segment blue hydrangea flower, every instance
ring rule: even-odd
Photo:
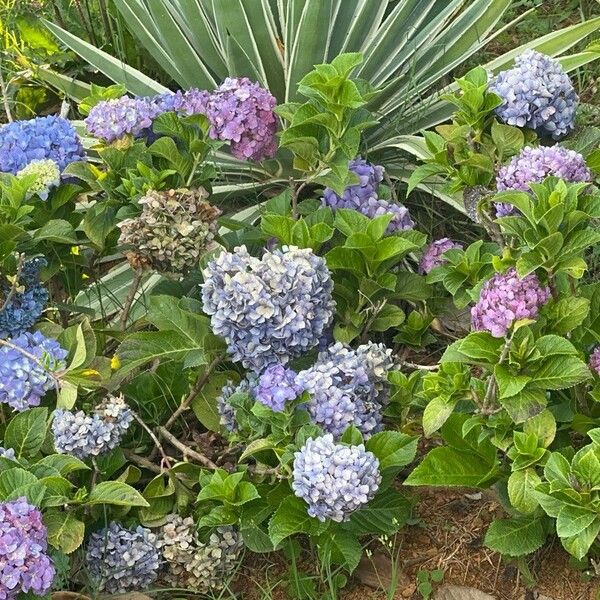
[[[495,110],[500,119],[510,125],[533,129],[540,135],[551,135],[555,140],[566,134],[574,128],[575,115],[578,102],[578,97],[572,84],[559,62],[550,57],[533,50],[527,50],[516,59],[514,67],[499,74],[490,86],[490,91],[501,97],[503,103]]]
[[[0,312],[0,340],[18,336],[33,327],[41,315],[48,302],[48,292],[39,282],[39,271],[48,264],[45,258],[35,258],[24,264],[19,281],[19,286],[12,294],[8,303]],[[11,292],[12,284],[7,281],[0,281],[0,307],[4,306],[6,299]]]
[[[285,410],[286,403],[293,401],[302,393],[303,387],[296,382],[296,373],[280,364],[272,364],[267,367],[260,377],[257,386],[253,389],[253,394],[256,400],[269,407],[275,412],[281,412]]]
[[[222,388],[220,396],[217,397],[217,410],[220,416],[220,423],[229,433],[237,433],[239,429],[236,418],[236,413],[234,407],[230,404],[229,399],[235,394],[247,393],[252,394],[257,382],[257,376],[253,373],[248,373],[246,377],[236,386],[231,380]]]
[[[0,446],[0,457],[6,458],[12,460],[16,460],[16,457],[14,449],[10,448],[5,448]]]
[[[144,590],[154,582],[157,578],[160,565],[160,554],[156,544],[156,536],[148,529],[139,526],[134,529],[128,529],[115,522],[111,522],[108,527],[93,533],[90,537],[87,548],[85,564],[90,576],[99,589],[110,594],[122,593]]]
[[[382,345],[370,343],[353,350],[337,342],[326,351],[319,353],[316,363],[310,368],[299,373],[296,380],[310,395],[307,409],[313,421],[338,440],[350,425],[357,427],[366,438],[382,429],[383,419],[383,409],[388,399],[387,375],[392,366],[391,352]]]
[[[30,593],[44,597],[50,590],[55,574],[55,570],[51,559],[47,554],[47,531],[42,521],[42,515],[39,509],[31,505],[23,497],[16,500],[0,503],[0,600],[14,600],[21,593]]]
[[[93,415],[87,415],[82,411],[74,412],[58,408],[54,413],[52,428],[55,448],[58,453],[69,454],[81,459],[103,454],[117,447],[133,420],[133,414],[124,401],[122,396],[116,397],[110,396],[95,408]]]
[[[322,200],[322,204],[333,209],[344,208],[355,210],[370,218],[374,218],[386,214],[391,214],[392,218],[387,229],[387,233],[411,229],[415,226],[410,216],[407,208],[399,204],[389,202],[378,197],[379,185],[383,180],[385,171],[382,166],[372,165],[360,157],[349,162],[349,170],[359,177],[359,183],[346,187],[341,197],[329,188],[325,188]]]
[[[65,359],[68,354],[56,340],[44,337],[39,331],[34,333],[25,333],[10,340],[10,344],[20,349],[0,345],[0,403],[6,403],[16,411],[22,411],[40,404],[41,399],[48,391],[54,387],[54,380],[51,374],[63,370],[66,366]],[[28,355],[35,357],[36,361],[32,360]]]
[[[295,456],[293,467],[293,477],[292,488],[296,496],[304,500],[308,505],[308,514],[322,521],[329,519],[338,522],[348,521],[353,513],[369,502],[375,495],[381,482],[378,459],[362,445],[350,446],[335,443],[331,434],[316,439],[310,438]]]
[[[232,359],[257,372],[261,372],[270,364],[279,362],[284,364],[317,345],[320,338],[333,319],[334,302],[332,298],[333,282],[324,259],[315,255],[312,250],[288,247],[272,252],[266,251],[261,259],[253,258],[242,245],[232,253],[223,252],[205,268],[202,295],[204,312],[210,316],[213,332],[225,339]]]
[[[53,116],[45,116],[32,119],[11,122],[0,127],[0,171],[15,174],[33,161],[45,159],[50,159],[57,163],[61,171],[71,162],[85,160],[84,150],[79,137],[70,122],[64,118]]]
[[[179,90],[175,92],[168,92],[154,96],[149,99],[157,108],[157,114],[161,114],[167,112],[177,112],[184,115],[203,114],[207,114],[207,107],[210,97],[209,91],[192,88],[185,91]]]

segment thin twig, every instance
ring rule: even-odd
[[[17,267],[17,271],[13,283],[9,292],[4,302],[0,308],[0,312],[3,312],[7,307],[14,296],[16,292],[19,282],[21,276],[22,270],[25,260],[25,255],[21,254],[19,257],[19,261]]]
[[[439,365],[423,365],[410,362],[406,361],[403,361],[401,365],[402,366],[406,366],[406,367],[418,370],[431,371],[435,371],[440,369]]]
[[[133,305],[134,303],[136,294],[140,286],[143,274],[143,269],[136,269],[133,281],[123,307],[119,325],[121,330],[125,331],[127,327],[127,321]]]
[[[2,93],[4,109],[8,122],[13,122],[13,119],[8,98],[7,87],[5,82],[2,62],[0,59],[0,92]]]
[[[497,383],[494,374],[490,374],[490,377],[488,381],[486,392],[481,409],[482,414],[488,414],[490,405],[496,393],[497,387]],[[502,364],[506,359],[508,355],[514,335],[514,330],[511,335],[506,340],[499,360],[498,365]]]
[[[148,434],[151,438],[156,448],[160,453],[163,458],[163,460],[168,469],[170,466],[170,462],[172,459],[166,453],[158,438],[151,429],[150,429],[136,412],[132,411],[133,417]]]
[[[163,427],[159,427],[158,430],[159,434],[171,444],[182,452],[184,458],[189,457],[193,459],[197,462],[211,469],[218,469],[218,466],[207,457],[188,447]]]
[[[392,200],[396,203],[398,202],[398,198],[394,184],[391,178],[388,173],[384,171],[384,178],[386,182],[390,189],[390,192]]]
[[[154,463],[147,459],[138,455],[134,452],[127,449],[123,450],[125,456],[129,461],[133,462],[142,467],[155,473],[160,474],[165,471],[160,467]]]

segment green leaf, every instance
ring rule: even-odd
[[[15,467],[0,472],[0,499],[6,501],[17,499],[23,496],[32,504],[36,506],[41,506],[45,492],[45,486],[32,474],[19,467]]]
[[[381,471],[403,467],[411,463],[415,459],[417,448],[418,438],[395,431],[383,431],[372,436],[366,443],[366,449],[371,452],[379,459]]]
[[[405,312],[400,308],[392,304],[385,304],[379,311],[376,316],[371,325],[371,329],[374,331],[382,332],[394,327],[401,325],[405,319]]]
[[[591,546],[597,538],[600,533],[600,518],[596,518],[588,527],[573,537],[560,539],[564,548],[572,555],[579,560],[583,559],[588,552]]]
[[[535,384],[541,388],[545,389],[556,390],[570,388],[591,378],[591,374],[586,364],[581,360],[574,356],[560,356],[556,357],[551,357],[544,361],[534,374]]]
[[[114,481],[106,481],[98,484],[92,489],[88,497],[86,504],[90,505],[103,504],[131,507],[135,506],[142,507],[150,507],[149,503],[144,499],[140,493],[130,486],[122,482]]]
[[[441,396],[439,396],[431,400],[424,409],[422,420],[423,428],[425,436],[429,437],[443,426],[447,419],[453,412],[457,402],[456,400],[449,400]]]
[[[44,522],[48,531],[48,540],[51,545],[56,548],[67,554],[74,552],[83,542],[85,530],[85,524],[70,513],[66,512],[53,512],[47,513],[44,517]]]
[[[38,477],[42,477],[51,474],[51,472],[58,471],[62,476],[66,476],[73,472],[80,470],[89,470],[90,468],[81,460],[66,454],[51,454],[41,459],[31,467],[31,471]]]
[[[4,437],[4,442],[6,446],[13,449],[18,457],[30,458],[37,454],[43,445],[46,436],[48,413],[48,409],[44,407],[40,407],[27,410],[17,414],[12,418],[7,427]]]
[[[352,515],[350,521],[345,526],[357,535],[392,535],[405,525],[411,515],[412,507],[411,501],[392,487],[377,494],[375,498]]]
[[[312,535],[316,535],[326,528],[326,524],[322,523],[317,519],[309,516],[307,512],[308,508],[305,502],[294,496],[287,496],[277,509],[270,521],[269,526],[269,535],[274,547],[277,547],[283,540],[292,535],[299,533],[303,533]]]
[[[538,518],[515,518],[511,519],[499,520],[493,522],[488,529],[485,538],[485,545],[489,548],[506,556],[517,557],[533,553],[541,547],[545,541],[546,537],[546,532],[542,520]]]
[[[556,523],[557,534],[562,538],[570,537],[578,535],[588,527],[598,518],[597,511],[582,507],[565,504],[561,509],[558,515]]]
[[[547,405],[548,401],[545,392],[542,390],[534,388],[530,389],[526,388],[510,397],[500,397],[500,402],[515,423],[519,424],[525,422],[529,419],[543,412]]]
[[[514,472],[510,476],[508,482],[508,493],[510,501],[513,507],[523,514],[530,514],[534,512],[539,505],[535,492],[536,486],[541,483],[541,479],[532,467]]]
[[[317,539],[317,551],[322,564],[332,564],[341,566],[350,573],[356,569],[362,556],[362,546],[355,535],[349,531],[337,528],[332,533],[327,532]]]
[[[34,241],[45,241],[54,242],[60,244],[76,245],[78,240],[72,225],[68,222],[64,220],[50,220],[39,229],[35,233],[33,237]]]
[[[567,298],[562,298],[556,302],[549,305],[545,312],[551,322],[551,326],[553,331],[560,335],[565,335],[580,325],[585,320],[590,308],[590,301],[586,298],[569,297]]]

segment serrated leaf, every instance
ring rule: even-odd
[[[18,457],[24,457],[28,458],[34,456],[39,451],[43,444],[46,436],[48,413],[48,409],[44,407],[40,407],[27,410],[17,414],[12,418],[7,427],[4,437],[4,442],[6,446],[13,449]]]
[[[44,522],[48,531],[48,540],[51,545],[67,554],[74,552],[83,542],[85,530],[85,524],[70,513],[66,512],[49,512],[44,517]]]
[[[107,481],[97,484],[91,491],[86,502],[88,505],[105,504],[130,507],[134,506],[145,507],[150,507],[149,503],[144,499],[140,493],[130,486],[122,482],[114,481]]]
[[[504,555],[512,557],[524,556],[537,550],[544,544],[546,537],[546,532],[542,520],[538,518],[514,518],[494,521],[489,527],[485,537],[485,545],[489,548]]]
[[[271,519],[269,526],[269,535],[274,547],[277,547],[283,540],[292,535],[299,533],[303,533],[312,535],[316,535],[327,527],[327,525],[308,515],[308,505],[302,500],[294,496],[288,496],[279,506]]]

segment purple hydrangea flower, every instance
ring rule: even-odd
[[[540,308],[549,300],[551,293],[549,287],[542,287],[534,272],[522,279],[518,277],[515,269],[511,268],[505,273],[497,273],[483,285],[478,303],[471,308],[472,326],[474,330],[487,330],[495,337],[499,338],[504,336],[516,321],[524,319],[536,319]]]
[[[127,135],[131,135],[135,138],[142,136],[149,132],[153,120],[159,112],[157,106],[146,98],[133,98],[124,95],[123,97],[99,102],[90,111],[84,122],[89,133],[95,137],[108,142],[118,140]]]
[[[285,410],[286,403],[294,400],[302,393],[303,389],[296,381],[296,373],[280,364],[272,364],[267,367],[260,377],[257,386],[253,389],[253,394],[257,401],[272,409],[275,412],[281,412]]]
[[[55,448],[58,453],[69,454],[81,459],[103,454],[117,447],[133,420],[133,414],[124,401],[123,396],[117,397],[110,396],[95,408],[93,415],[86,415],[83,411],[73,412],[58,408],[54,413],[52,427]]]
[[[372,165],[360,157],[349,162],[349,169],[359,177],[360,183],[346,187],[341,197],[329,188],[325,188],[322,200],[322,204],[333,209],[346,208],[355,210],[370,218],[374,218],[386,214],[393,214],[386,233],[411,229],[415,226],[410,216],[407,208],[399,204],[391,203],[378,197],[379,185],[385,175],[383,166]]]
[[[22,411],[40,404],[41,399],[54,385],[52,374],[58,372],[66,367],[65,359],[68,354],[56,340],[44,337],[40,332],[23,334],[10,340],[11,344],[19,349],[0,344],[0,403],[6,403],[16,411]],[[36,357],[36,362],[29,357]]]
[[[210,95],[208,91],[192,88],[186,91],[179,90],[176,92],[168,92],[154,96],[149,99],[157,109],[157,114],[161,114],[167,112],[177,112],[185,115],[202,114],[206,114]]]
[[[295,456],[293,467],[293,478],[292,487],[296,496],[304,500],[308,505],[308,514],[322,521],[329,519],[338,522],[347,521],[354,512],[366,504],[375,496],[382,479],[379,470],[379,460],[370,452],[366,451],[364,445],[350,446],[335,443],[331,434],[316,439],[310,438]]]
[[[529,191],[531,183],[539,183],[549,176],[559,177],[569,182],[582,182],[591,181],[592,175],[586,164],[584,157],[577,152],[557,145],[547,147],[526,147],[506,165],[499,170],[496,179],[496,184],[498,191],[512,190]],[[496,217],[500,217],[517,214],[516,210],[512,205],[505,203],[496,203]]]
[[[550,135],[556,140],[573,129],[578,98],[572,83],[559,62],[534,50],[527,50],[516,59],[514,67],[499,74],[490,86],[490,91],[500,96],[503,102],[496,110],[497,115],[505,122],[514,126],[531,128],[541,135]]]
[[[589,365],[591,369],[599,375],[600,375],[600,345],[597,345],[590,356],[589,361]]]
[[[311,395],[306,407],[313,421],[328,433],[339,439],[350,425],[354,425],[366,438],[381,430],[383,426],[383,409],[388,399],[387,375],[392,366],[391,351],[381,344],[368,343],[353,350],[337,342],[326,351],[319,353],[316,363],[308,369],[300,372],[295,381]]]
[[[213,139],[230,142],[231,152],[238,159],[259,161],[274,156],[277,150],[276,133],[279,122],[273,110],[277,101],[270,92],[244,76],[243,78],[227,78],[210,96],[207,109],[207,115],[211,124],[210,134]]]
[[[279,362],[284,364],[317,345],[321,336],[333,319],[334,302],[332,298],[333,282],[324,260],[309,249],[285,247],[281,250],[266,251],[261,259],[253,258],[242,245],[232,253],[223,252],[205,268],[202,295],[204,313],[210,315],[213,332],[225,339],[232,359],[259,373],[270,364]]]
[[[42,515],[39,509],[30,505],[24,497],[13,501],[0,503],[0,600],[13,600],[20,592],[43,596],[49,592],[55,575],[55,570],[52,561],[47,554],[47,531],[42,521]]]
[[[69,120],[55,116],[48,116],[31,119],[11,122],[0,127],[0,171],[15,174],[24,168],[33,161],[49,159],[57,163],[61,171],[71,162],[85,160],[85,153],[79,137]]]
[[[443,255],[447,251],[453,249],[463,249],[462,245],[454,242],[448,238],[442,238],[432,242],[425,250],[419,264],[419,272],[422,274],[428,274],[433,269],[446,263],[447,262]]]
[[[89,540],[86,555],[86,566],[91,577],[100,590],[112,594],[133,591],[140,591],[151,585],[157,579],[160,562],[160,555],[156,542],[156,536],[148,529],[139,526],[134,529],[126,529],[120,523],[112,522],[108,527],[93,533]]]
[[[48,302],[48,292],[39,282],[39,271],[48,264],[45,258],[34,258],[24,264],[19,280],[19,288],[11,293],[12,284],[6,281],[0,281],[0,306],[4,306],[6,298],[11,294],[10,299],[4,308],[0,310],[0,340],[18,336],[32,328],[41,315]]]

